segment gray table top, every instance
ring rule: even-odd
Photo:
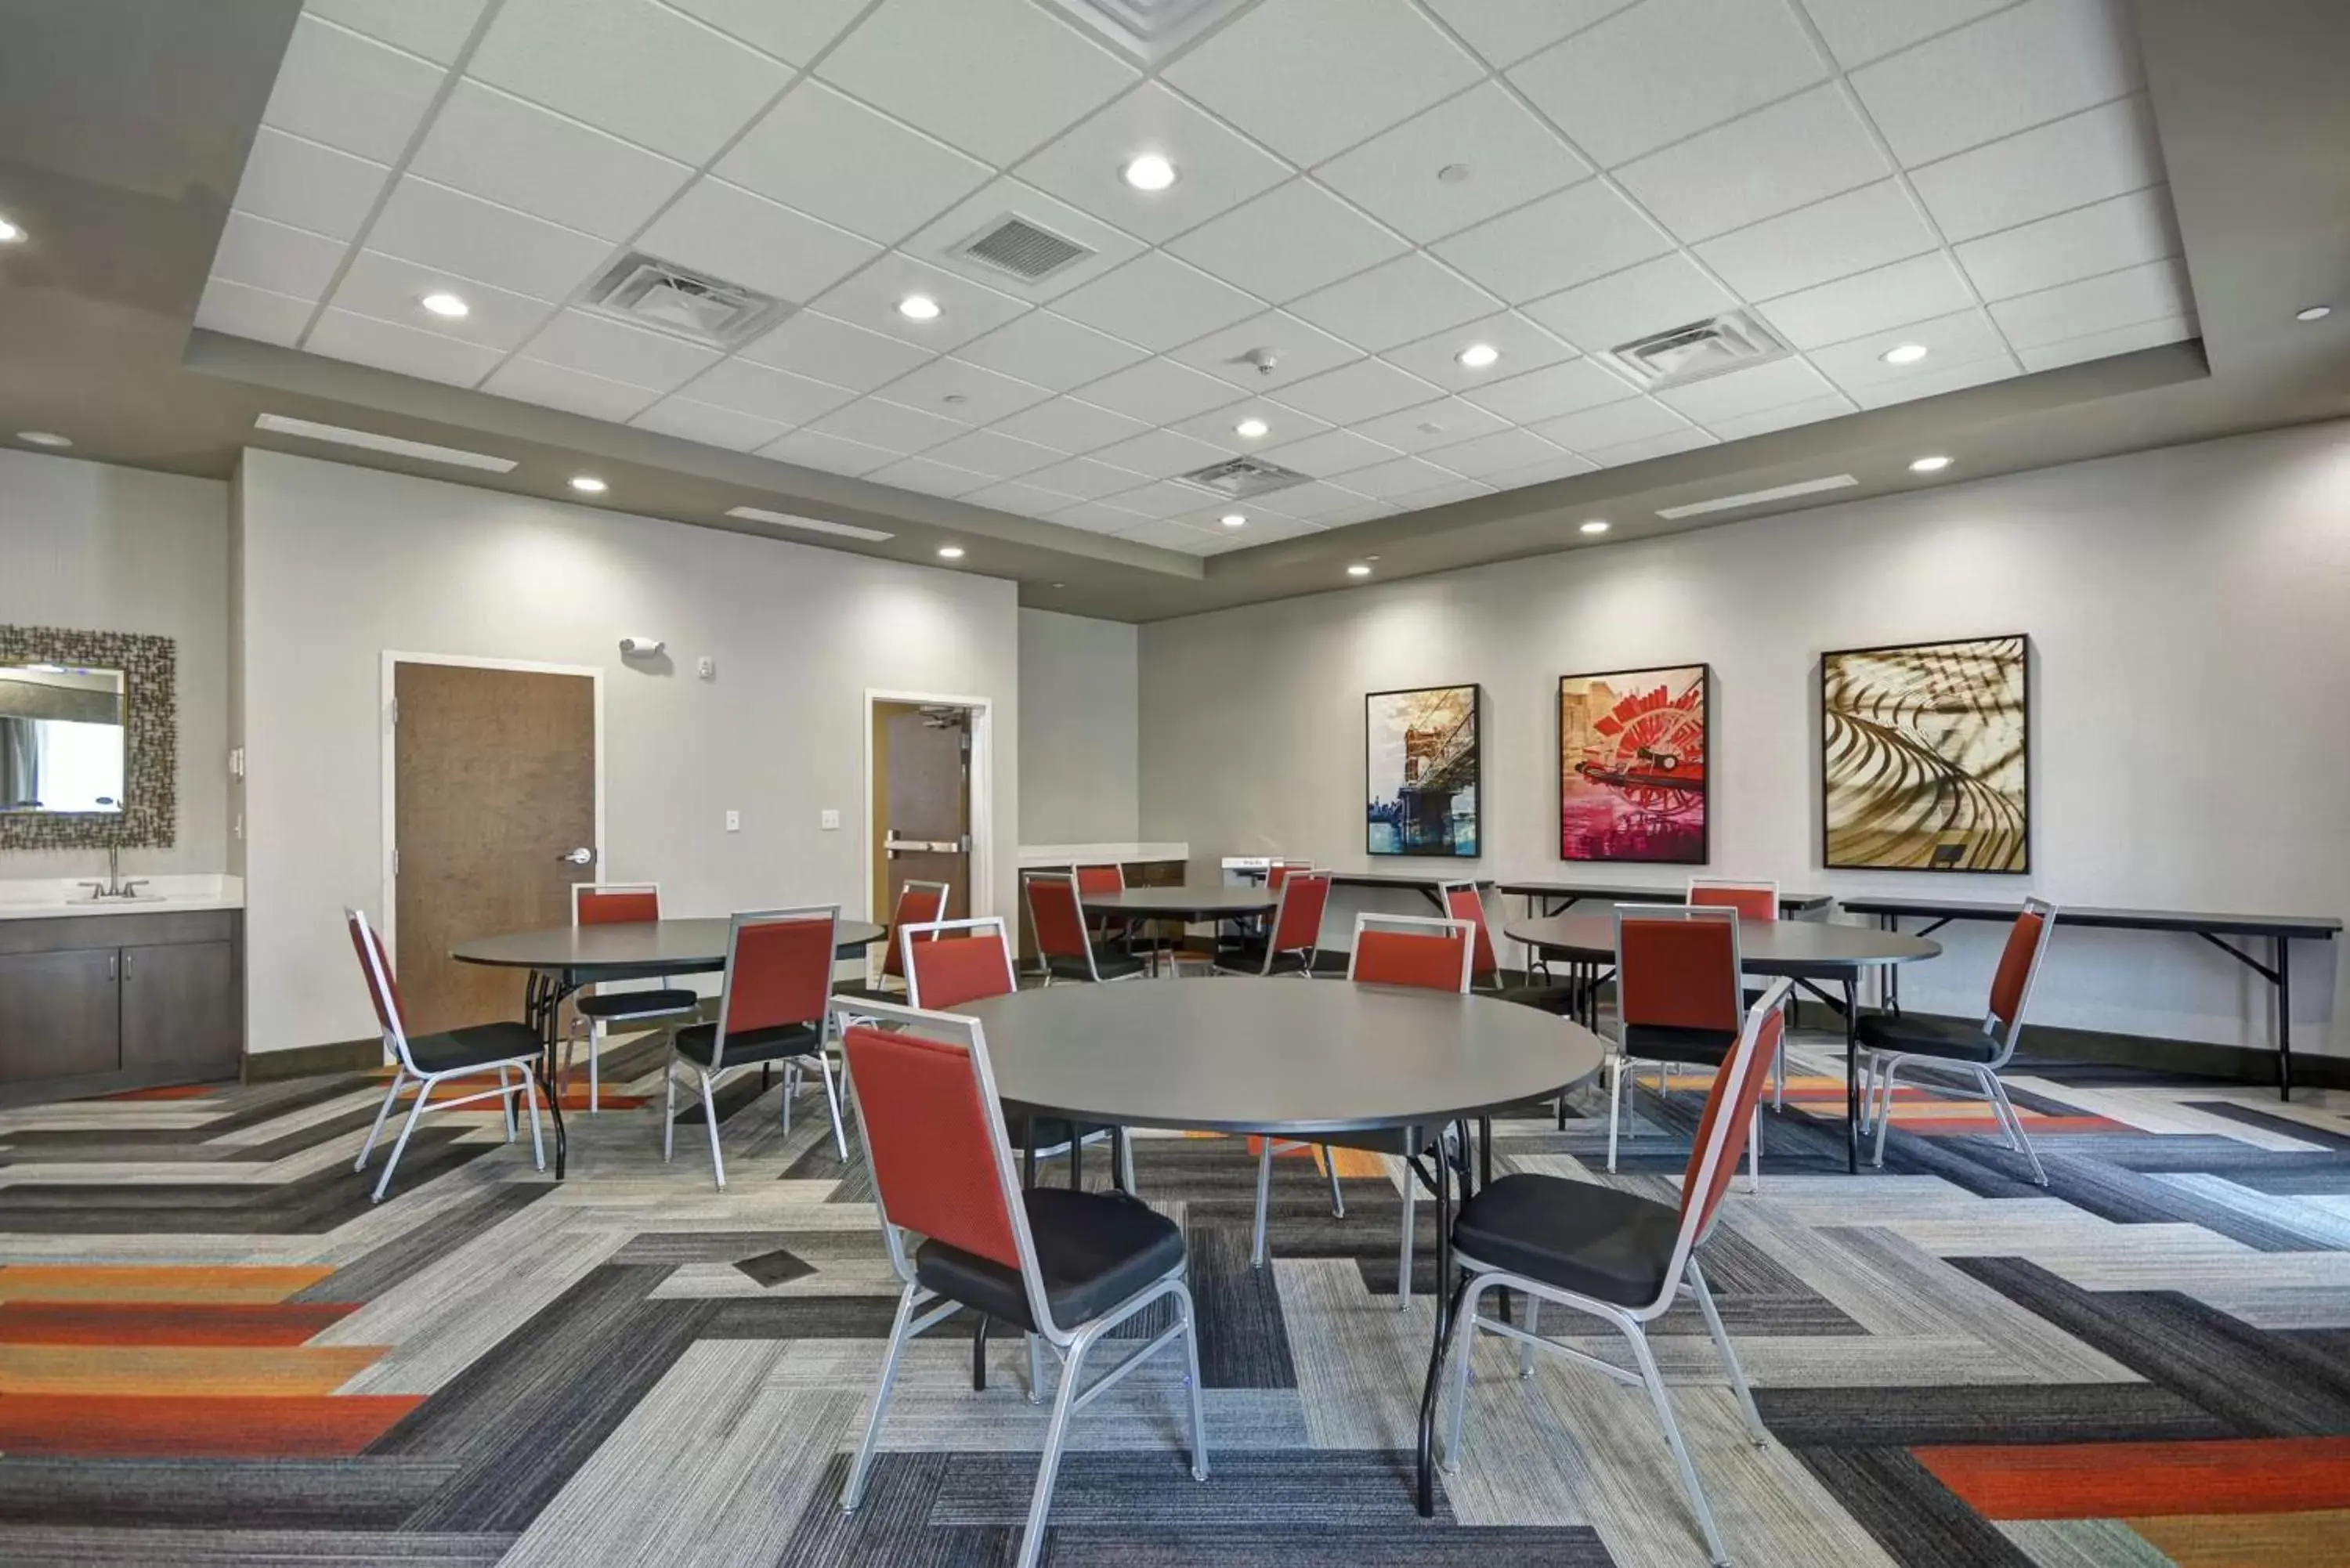
[[[1279,895],[1254,884],[1214,884],[1128,888],[1118,891],[1084,894],[1080,904],[1089,914],[1121,915],[1138,918],[1226,918],[1263,913],[1276,907]]]
[[[982,1020],[1002,1096],[1036,1109],[1122,1126],[1295,1135],[1434,1124],[1551,1096],[1597,1073],[1605,1056],[1600,1038],[1565,1018],[1492,998],[1289,978],[1223,978],[1056,985],[974,1002],[958,1010]]]
[[[1929,939],[1884,932],[1872,928],[1810,920],[1739,921],[1741,968],[1752,973],[1802,977],[1841,976],[1866,968],[1905,963],[1939,956],[1942,947]],[[1589,913],[1506,922],[1503,935],[1556,955],[1612,960],[1616,950],[1616,920],[1612,914]]]
[[[726,918],[560,927],[496,935],[460,943],[452,952],[456,961],[491,966],[571,971],[630,971],[641,973],[682,973],[717,971],[724,967],[732,922]],[[837,952],[847,958],[884,935],[883,928],[869,922],[846,919],[838,921]]]

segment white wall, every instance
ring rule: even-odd
[[[1013,907],[1018,794],[1017,604],[1011,583],[250,450],[241,473],[250,1047],[255,1053],[369,1036],[374,1026],[338,917],[346,903],[380,910],[381,654],[390,649],[596,666],[605,670],[606,874],[662,882],[665,908],[685,916],[819,899],[864,912],[862,747],[868,688],[987,698],[995,704],[994,908]],[[623,666],[616,644],[624,634],[666,639],[678,670],[664,674]],[[694,678],[695,659],[716,659],[715,683]],[[839,808],[843,828],[820,832],[820,810]],[[738,835],[722,830],[727,808],[744,814]]]
[[[1197,856],[1283,851],[1341,868],[1363,867],[1363,693],[1387,688],[1475,681],[1484,685],[1483,875],[1677,885],[1685,868],[1563,866],[1555,855],[1557,676],[1708,660],[1715,679],[1712,869],[1808,891],[2018,898],[2027,890],[2081,903],[2341,916],[2350,909],[2350,423],[2332,423],[2104,461],[1724,527],[1151,625],[1142,630],[1142,833],[1191,843]],[[2030,877],[1823,871],[1817,837],[1817,662],[1825,649],[2021,631],[2033,639]],[[2194,939],[2063,930],[2033,1010],[2049,1023],[2267,1046],[2270,988]],[[1904,979],[1906,1002],[1959,1013],[1981,1007],[1996,928],[1947,929],[1949,954]],[[2347,1054],[2334,944],[2296,945],[2296,1047]]]
[[[174,638],[177,670],[177,832],[173,848],[123,851],[124,870],[134,873],[216,873],[227,868],[226,692],[228,679],[227,572],[228,486],[221,482],[165,475],[52,456],[0,450],[0,622]],[[104,871],[102,850],[0,850],[0,878],[86,876]]]
[[[1132,842],[1138,838],[1139,796],[1138,628],[1134,625],[1023,608],[1019,615],[1020,750],[1032,762],[1024,779],[1020,815],[1022,841],[1035,846]]]

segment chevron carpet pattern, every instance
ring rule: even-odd
[[[490,1110],[427,1118],[381,1207],[350,1168],[381,1086],[368,1075],[165,1093],[0,1113],[0,1562],[14,1565],[709,1564],[978,1565],[1009,1562],[1043,1430],[1015,1335],[992,1342],[989,1389],[973,1392],[970,1334],[950,1322],[910,1353],[866,1506],[844,1517],[836,1498],[879,1365],[895,1295],[860,1168],[836,1158],[816,1094],[781,1128],[777,1091],[745,1079],[720,1100],[730,1188],[712,1188],[698,1111],[660,1163],[657,1050],[638,1042],[607,1054],[605,1114],[572,1113],[572,1179],[540,1177]],[[1669,1315],[1654,1341],[1731,1548],[1742,1564],[2112,1566],[2350,1563],[2350,1098],[2047,1067],[2012,1080],[2053,1179],[2037,1189],[1974,1106],[1918,1091],[1903,1098],[1882,1173],[1843,1174],[1839,1062],[1825,1040],[1802,1040],[1784,1112],[1766,1113],[1762,1192],[1733,1191],[1706,1262],[1773,1438],[1752,1446],[1699,1320]],[[1200,1306],[1212,1478],[1188,1479],[1172,1358],[1138,1373],[1077,1418],[1046,1558],[1053,1564],[1654,1565],[1703,1560],[1644,1397],[1555,1357],[1523,1382],[1499,1341],[1477,1347],[1466,1453],[1428,1521],[1411,1509],[1411,1440],[1431,1321],[1433,1212],[1425,1203],[1413,1301],[1396,1311],[1399,1171],[1378,1156],[1340,1155],[1347,1217],[1335,1220],[1311,1151],[1277,1162],[1270,1268],[1246,1263],[1254,1166],[1241,1140],[1139,1136],[1140,1189],[1186,1229]],[[1604,1172],[1605,1106],[1586,1105],[1561,1132],[1544,1108],[1496,1124],[1496,1164],[1670,1193],[1703,1092],[1644,1085],[1618,1174]],[[1544,1322],[1578,1349],[1621,1358],[1598,1325]]]

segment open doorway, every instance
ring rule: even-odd
[[[943,881],[949,886],[948,917],[954,919],[992,913],[990,836],[991,710],[984,699],[868,691],[867,738],[867,887],[869,919],[888,922],[899,889],[908,880]]]

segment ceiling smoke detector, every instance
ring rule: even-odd
[[[1608,349],[1606,355],[1648,390],[1679,385],[1783,358],[1792,354],[1792,348],[1748,312],[1734,311],[1654,334]]]
[[[1021,216],[1007,212],[954,247],[951,253],[1003,274],[1028,283],[1039,282],[1095,254],[1092,249]]]
[[[609,269],[591,287],[584,307],[605,317],[731,351],[788,315],[794,306],[772,296],[640,254],[631,254]]]
[[[1176,481],[1228,499],[1247,499],[1305,483],[1309,477],[1255,457],[1240,457],[1176,476]]]

